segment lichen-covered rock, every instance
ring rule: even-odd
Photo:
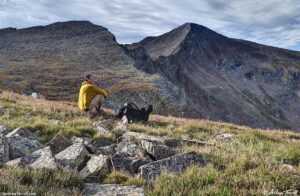
[[[74,171],[72,172],[80,171],[86,164],[90,158],[91,156],[83,143],[76,143],[57,154],[55,156],[58,162],[62,167],[64,170],[69,171]]]
[[[96,152],[98,148],[108,146],[113,144],[113,141],[111,139],[105,138],[97,138],[95,139],[88,145],[94,153],[95,150]]]
[[[91,138],[83,137],[79,137],[73,136],[71,139],[72,144],[79,143],[83,143],[85,145],[89,145],[92,141],[92,139]]]
[[[49,146],[46,147],[38,150],[34,152],[28,156],[26,156],[7,162],[6,165],[11,166],[16,166],[27,167],[35,169],[41,168],[56,169],[58,168],[58,166],[55,159]]]
[[[213,145],[212,143],[196,140],[176,139],[178,138],[165,138],[165,145],[169,147],[174,148],[182,147],[183,145],[192,146],[192,145],[199,146],[206,146]]]
[[[139,168],[143,165],[153,162],[153,160],[148,156],[144,156],[146,157],[140,157],[135,159],[131,161],[130,166],[130,171],[134,174],[138,173]]]
[[[137,155],[139,150],[139,146],[136,144],[130,141],[124,141],[120,142],[117,146],[116,151],[120,153],[124,153],[129,155],[130,156],[135,156]]]
[[[68,139],[62,135],[61,134],[57,134],[51,141],[49,141],[47,145],[50,146],[51,149],[54,154],[56,154],[60,152],[65,149],[71,145],[72,145],[72,142]]]
[[[109,165],[109,157],[105,155],[99,155],[95,156],[92,156],[90,160],[89,160],[84,168],[80,171],[79,175],[81,179],[94,178],[98,178],[102,177],[107,174],[110,170]]]
[[[9,161],[9,147],[7,139],[5,136],[5,134],[0,132],[0,167],[2,167],[3,163],[4,163],[8,161]]]
[[[12,129],[4,125],[0,125],[0,133],[3,133],[5,135],[14,130],[12,130]]]
[[[95,154],[100,155],[98,154],[106,155],[110,155],[110,156],[116,153],[116,149],[117,145],[115,144],[110,144],[112,145],[96,148],[92,149],[92,152]]]
[[[159,145],[149,141],[143,140],[141,140],[141,145],[146,151],[154,156],[156,160],[158,160],[166,158],[174,155],[178,153],[178,150],[174,149],[164,145]]]
[[[128,154],[120,153],[116,153],[111,157],[111,161],[112,169],[115,171],[121,171],[129,173],[132,173],[132,169],[131,169],[130,165],[132,161],[132,159]]]
[[[33,140],[26,137],[22,137],[17,134],[13,134],[15,135],[6,135],[8,141],[9,147],[9,156],[10,160],[25,156],[26,156],[39,149],[43,147],[37,140]]]
[[[149,163],[140,167],[139,169],[140,175],[143,179],[149,180],[153,180],[157,176],[163,172],[172,173],[178,174],[178,173],[182,172],[192,165],[201,166],[205,165],[205,162],[203,156],[195,152],[188,152],[190,153],[185,153],[177,155],[157,161]]]
[[[6,137],[8,137],[19,136],[23,138],[27,138],[31,140],[37,140],[37,135],[33,133],[26,129],[22,128],[16,128],[16,129],[7,134]]]
[[[149,141],[156,144],[163,145],[165,144],[165,139],[161,137],[157,137],[155,136],[149,135],[142,133],[130,132],[126,132],[123,136],[124,140],[136,140],[140,141],[142,140]]]
[[[112,126],[113,121],[111,119],[107,119],[109,120],[106,120],[98,122],[94,122],[92,126],[93,126],[93,127],[96,131],[97,133],[102,134],[110,134],[113,132],[109,130]]]
[[[144,192],[143,188],[141,188],[134,186],[124,186],[113,184],[106,184],[90,183],[86,183],[83,191],[83,195],[88,196],[112,196],[144,196]]]

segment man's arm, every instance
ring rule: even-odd
[[[106,91],[97,87],[93,86],[92,85],[93,92],[97,93],[98,94],[103,95],[105,97],[109,96],[108,95]]]

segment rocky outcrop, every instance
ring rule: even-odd
[[[134,186],[124,186],[113,184],[104,184],[90,183],[86,183],[83,191],[83,195],[88,196],[99,196],[103,195],[108,196],[144,196],[144,192],[143,188],[139,188]]]
[[[188,152],[190,153],[186,153],[177,155],[157,161],[149,163],[140,167],[139,169],[140,173],[140,177],[147,180],[153,180],[157,176],[163,172],[172,173],[178,174],[178,173],[182,172],[192,165],[199,166],[204,166],[205,162],[203,156],[194,152]]]
[[[91,156],[83,143],[76,143],[72,145],[59,153],[55,155],[55,157],[62,168],[67,171],[76,172],[81,170],[86,164],[90,158]]]
[[[59,167],[58,166],[55,159],[49,146],[42,149],[35,151],[29,155],[10,161],[5,164],[8,166],[15,166],[28,167],[34,169],[44,168],[51,169],[56,169]]]
[[[110,171],[109,164],[109,157],[105,155],[99,155],[97,156],[92,156],[90,160],[89,160],[84,168],[80,171],[79,175],[81,179],[86,179],[90,178],[93,179],[98,179],[106,175]]]

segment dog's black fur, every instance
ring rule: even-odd
[[[150,113],[153,111],[153,106],[151,105],[146,106],[148,107],[138,108],[134,103],[130,102],[129,103],[125,103],[119,110],[116,115],[116,117],[121,119],[124,115],[127,117],[129,123],[131,123],[143,121],[148,121]]]

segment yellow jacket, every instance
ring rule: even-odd
[[[103,90],[94,86],[90,83],[86,81],[84,81],[80,89],[78,102],[78,106],[80,110],[83,110],[89,108],[91,102],[94,97],[98,94],[102,95],[106,97],[108,93]]]

